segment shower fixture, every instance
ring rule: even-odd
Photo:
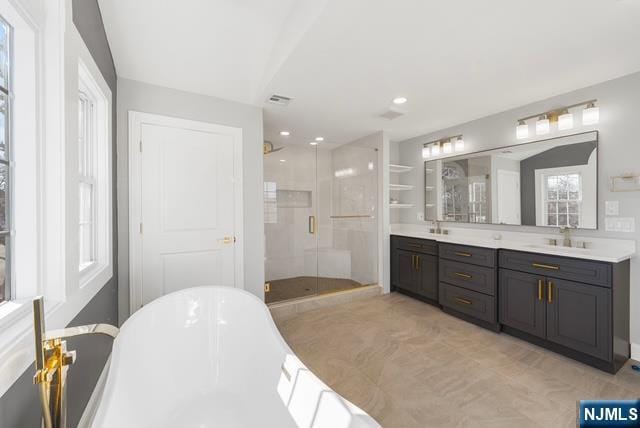
[[[272,142],[268,141],[264,141],[263,146],[263,153],[264,155],[268,155],[272,153],[277,152],[284,149],[284,147],[281,147],[275,148]]]

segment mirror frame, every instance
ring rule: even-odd
[[[441,157],[437,159],[423,161],[423,175],[422,200],[423,198],[422,208],[425,212],[424,219],[425,222],[432,222],[436,221],[445,223],[468,225],[466,224],[478,225],[516,227],[533,227],[549,229],[550,228],[559,228],[555,226],[523,225],[497,223],[477,223],[465,221],[454,221],[434,219],[428,219],[426,212],[427,163],[448,160],[446,161],[465,159],[472,155],[482,154],[499,150],[525,146],[530,144],[547,142],[569,138],[589,135],[594,133],[594,139],[590,139],[583,142],[595,141],[596,145],[596,210],[595,215],[596,221],[595,228],[577,228],[577,230],[599,230],[600,226],[599,211],[600,160],[599,145],[599,130],[592,130],[573,134],[563,135],[545,139],[528,141],[522,143],[496,147],[457,155]],[[441,204],[442,202],[438,200],[435,204]]]

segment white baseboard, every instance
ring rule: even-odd
[[[640,344],[632,343],[631,344],[631,359],[638,361],[640,361]]]
[[[94,388],[89,400],[85,408],[78,424],[78,428],[89,428],[92,424],[94,418],[104,390],[110,366],[110,357],[109,357]]]

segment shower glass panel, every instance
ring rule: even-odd
[[[316,213],[317,175],[317,149],[311,146],[291,145],[264,155],[264,211],[265,233],[265,302],[270,303],[315,295],[318,289],[317,260],[317,217]]]
[[[265,269],[266,283],[265,302],[270,303],[348,290],[377,282],[377,243],[378,173],[377,152],[373,149],[346,145],[335,147],[325,144],[316,146],[289,145],[264,155]]]

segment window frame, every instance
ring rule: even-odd
[[[78,242],[76,249],[75,267],[79,277],[79,288],[83,288],[90,284],[100,283],[104,285],[112,275],[113,271],[112,248],[112,192],[111,125],[111,93],[103,77],[87,65],[82,58],[78,58],[78,81],[77,94],[83,93],[92,104],[91,122],[92,126],[91,136],[90,153],[88,160],[91,170],[89,175],[81,175],[81,167],[79,163],[76,169],[77,173],[76,189],[78,193],[76,203]],[[93,239],[92,250],[92,261],[83,266],[80,265],[80,183],[91,184],[93,188],[92,195],[92,235]],[[80,162],[80,137],[78,134],[78,155],[76,159]],[[75,114],[78,119],[80,114]],[[75,126],[78,131],[80,126]]]
[[[95,175],[98,160],[94,158],[97,148],[98,140],[95,128],[97,121],[96,101],[89,94],[84,82],[81,78],[79,81],[79,111],[81,102],[85,102],[87,107],[83,116],[85,123],[83,127],[78,129],[78,142],[79,164],[78,173],[79,211],[79,260],[78,267],[81,274],[87,269],[91,269],[96,261],[96,251],[98,235],[96,221],[97,217],[96,202],[96,194],[98,186],[98,181]],[[90,230],[91,238],[89,251],[90,255],[90,261],[82,263],[82,226],[90,226]],[[90,198],[89,220],[83,220],[82,215],[82,193],[81,189],[83,185],[87,185],[91,187]],[[84,145],[84,150],[80,150],[82,145]]]
[[[13,230],[13,175],[14,164],[12,151],[13,139],[12,125],[13,83],[13,28],[4,17],[0,14],[0,22],[6,29],[6,65],[4,86],[0,85],[0,90],[6,98],[5,104],[4,125],[4,159],[0,158],[0,164],[5,165],[7,169],[6,178],[5,201],[5,221],[6,230],[0,230],[0,237],[4,239],[5,257],[4,263],[5,267],[3,296],[0,296],[0,303],[11,301],[15,293],[13,289],[14,288],[12,271],[13,269],[12,257],[15,234]]]

